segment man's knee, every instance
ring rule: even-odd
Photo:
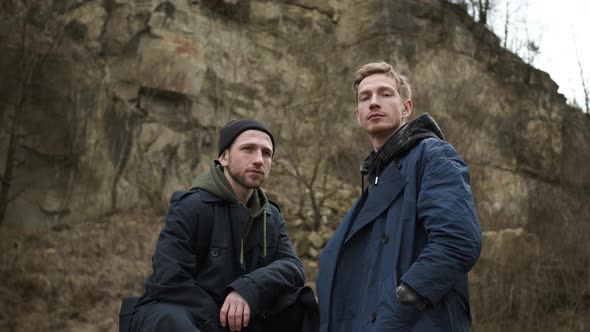
[[[149,332],[156,331],[180,331],[201,332],[201,330],[197,328],[196,324],[186,309],[180,306],[176,305],[161,303],[151,303],[140,308],[134,315],[132,323],[132,331],[145,331]]]
[[[267,331],[301,332],[302,328],[304,315],[304,310],[302,306],[298,304],[294,304],[289,306],[281,311],[267,318],[262,321],[263,330]]]

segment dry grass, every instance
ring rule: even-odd
[[[500,331],[562,331],[581,332],[590,330],[590,246],[587,241],[590,225],[585,222],[566,226],[539,225],[533,230],[540,238],[541,252],[538,257],[524,261],[517,255],[509,259],[507,265],[481,258],[472,272],[477,278],[471,278],[471,301],[475,324],[472,330],[477,332]]]
[[[123,214],[94,222],[62,227],[58,229],[25,233],[7,230],[0,231],[0,275],[3,280],[0,291],[0,331],[116,331],[118,326],[117,317],[122,296],[141,293],[144,279],[151,269],[150,257],[159,231],[162,226],[162,219],[143,214]]]
[[[0,309],[0,331],[117,331],[119,306],[123,295],[141,294],[144,280],[151,270],[151,257],[158,234],[163,224],[163,219],[145,211],[114,215],[97,221],[42,231],[29,232],[0,229]],[[523,261],[515,257],[505,264],[483,259],[475,267],[471,284],[471,304],[474,317],[473,332],[502,331],[590,331],[590,246],[585,242],[590,230],[589,225],[579,224],[565,227],[540,226],[534,230],[541,240],[542,254],[535,260]],[[309,285],[314,285],[317,268],[317,260],[303,258]]]

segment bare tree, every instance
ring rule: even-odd
[[[514,1],[506,0],[505,7],[505,15],[503,18],[503,29],[502,44],[505,49],[511,50],[517,54],[521,54],[522,49],[527,47],[525,40],[524,44],[520,36],[523,29],[527,36],[527,42],[530,38],[527,30],[528,23],[526,14],[528,11],[528,1]]]
[[[478,24],[484,27],[488,25],[492,11],[495,2],[488,0],[452,0],[448,2],[457,4],[461,6],[476,20]]]
[[[526,43],[526,61],[529,65],[533,65],[536,56],[540,54],[540,47],[538,43],[531,39],[528,39]]]
[[[538,36],[532,36],[529,27],[527,16],[522,14],[528,12],[528,1],[514,1],[506,0],[506,7],[503,28],[503,40],[502,44],[504,48],[510,50],[519,56],[528,64],[532,66],[534,61],[541,52],[539,42],[541,38],[541,34]],[[524,34],[525,38],[520,37]]]
[[[483,26],[487,26],[490,14],[492,7],[492,3],[488,0],[470,0],[470,6],[472,10],[472,16],[477,18],[479,24]]]
[[[576,58],[579,70],[580,78],[581,79],[582,91],[584,95],[584,106],[583,110],[585,110],[585,112],[590,114],[590,88],[587,83],[586,78],[584,74],[584,67],[581,61],[577,48],[577,44],[575,38],[574,39],[574,45],[576,48]]]
[[[328,217],[325,203],[334,198],[343,185],[341,181],[334,181],[334,170],[339,151],[350,149],[353,143],[343,138],[342,128],[346,128],[341,121],[349,121],[342,115],[342,110],[337,107],[334,100],[328,92],[331,87],[324,83],[320,83],[309,98],[296,102],[291,100],[290,104],[284,107],[283,122],[287,126],[282,126],[281,135],[286,141],[282,148],[286,152],[283,156],[286,164],[287,172],[295,181],[297,195],[290,196],[291,201],[297,205],[297,216],[305,220],[308,230],[318,231],[324,218]],[[325,82],[329,82],[327,68],[324,69]],[[293,93],[293,95],[306,95],[306,93]],[[301,82],[295,82],[296,86]]]
[[[58,15],[52,14],[50,9],[52,2],[45,3],[45,7],[38,3],[31,1],[10,0],[4,3],[2,8],[14,14],[15,22],[15,32],[19,35],[16,47],[18,59],[18,76],[15,83],[16,92],[14,102],[5,104],[8,123],[7,131],[8,139],[4,163],[0,177],[0,225],[3,223],[8,204],[14,197],[10,195],[15,170],[19,164],[16,153],[24,135],[22,126],[24,117],[30,97],[30,91],[32,87],[32,78],[43,65],[51,53],[61,41],[64,36],[64,24]]]
[[[291,170],[291,175],[295,181],[299,195],[296,199],[298,203],[298,216],[305,219],[309,217],[306,213],[308,203],[312,213],[310,226],[310,230],[318,230],[320,226],[326,201],[332,197],[340,187],[329,185],[334,181],[330,181],[330,159],[335,150],[333,145],[324,144],[332,139],[330,137],[335,137],[333,123],[329,121],[313,121],[303,124],[300,117],[293,134],[286,145],[287,152],[285,157]],[[292,114],[305,113],[305,111],[291,111]],[[297,122],[289,122],[292,124]]]
[[[508,42],[508,37],[510,22],[510,11],[509,9],[510,5],[510,1],[507,1],[506,4],[506,8],[504,24],[504,33],[503,48],[507,49],[508,47],[507,40]]]

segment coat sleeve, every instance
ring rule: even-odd
[[[254,314],[265,314],[272,309],[273,304],[277,301],[279,297],[290,293],[300,287],[304,286],[305,277],[303,266],[295,251],[287,233],[285,221],[279,212],[275,211],[277,217],[274,222],[278,222],[278,233],[277,250],[274,260],[266,266],[256,269],[250,273],[242,276],[228,286],[228,290],[236,290],[249,304]]]
[[[166,219],[166,224],[159,236],[154,255],[152,259],[153,273],[146,281],[146,294],[154,300],[179,305],[187,309],[190,314],[199,322],[205,322],[211,319],[218,319],[218,306],[208,293],[203,290],[195,281],[194,277],[197,263],[194,253],[193,245],[195,241],[198,220],[198,215],[194,201],[191,205],[191,199],[185,200],[177,199],[173,196]]]
[[[420,294],[428,299],[433,304],[437,304],[460,280],[464,280],[467,274],[479,257],[482,242],[481,231],[469,182],[469,172],[467,166],[451,145],[441,141],[425,147],[422,175],[417,202],[417,218],[422,222],[427,235],[427,243],[415,262],[410,267],[401,279],[412,287]]]

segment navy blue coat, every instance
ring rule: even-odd
[[[481,232],[469,182],[469,172],[465,163],[451,145],[437,138],[429,138],[420,142],[406,155],[386,167],[363,204],[358,200],[344,218],[320,256],[320,266],[317,282],[317,290],[320,308],[320,331],[469,331],[470,321],[467,274],[478,258],[481,248]],[[395,289],[403,281],[429,300],[432,305],[423,311],[397,301]]]

